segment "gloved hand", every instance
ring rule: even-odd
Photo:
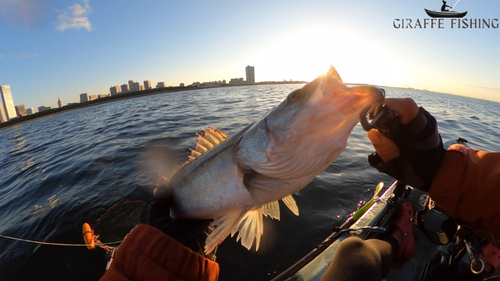
[[[390,139],[382,133],[373,129],[367,132],[367,136],[370,140],[375,148],[376,152],[368,156],[368,160],[371,166],[408,185],[426,191],[430,188],[431,181],[437,172],[441,164],[445,151],[439,134],[436,120],[432,115],[422,108],[419,108],[412,99],[407,98],[405,99],[386,99],[386,105],[390,108],[398,113],[400,124],[398,130]]]
[[[151,198],[141,212],[140,217],[140,222],[156,227],[169,236],[173,238],[192,250],[213,260],[215,260],[215,251],[205,256],[204,249],[205,243],[208,236],[213,230],[213,229],[210,225],[213,220],[189,219],[172,219],[170,216],[170,208],[172,205],[172,196],[164,190],[168,189],[163,187]]]

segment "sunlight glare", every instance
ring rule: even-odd
[[[321,26],[310,26],[298,30],[293,34],[276,39],[274,44],[261,52],[261,58],[256,64],[259,70],[260,81],[298,80],[311,81],[321,74],[326,73],[331,65],[337,68],[344,82],[361,83],[385,83],[389,80],[394,80],[398,74],[393,62],[385,52],[379,50],[374,44],[355,34]]]

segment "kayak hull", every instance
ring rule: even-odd
[[[466,16],[468,12],[464,12],[446,11],[433,11],[426,9],[424,9],[429,16],[433,18],[462,18]]]

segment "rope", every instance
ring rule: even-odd
[[[0,238],[3,238],[18,241],[26,242],[31,243],[44,245],[61,246],[77,246],[84,247],[91,246],[88,244],[80,244],[62,243],[46,242],[33,240],[18,238],[10,236],[2,235],[0,233]],[[101,243],[95,245],[99,246],[110,246],[115,244],[119,244],[124,241],[123,240],[119,240],[121,241],[117,241],[108,243]]]

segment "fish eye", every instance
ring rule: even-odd
[[[295,103],[302,100],[306,95],[306,91],[303,89],[298,89],[289,94],[288,99],[290,102]]]

